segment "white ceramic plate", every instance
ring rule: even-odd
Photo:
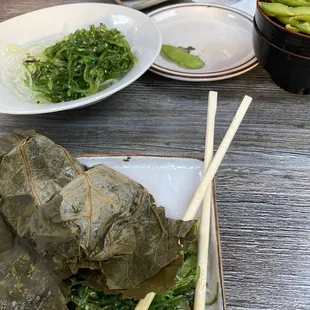
[[[230,7],[215,4],[193,3],[187,3],[163,7],[148,14],[158,26],[162,35],[163,44],[185,47],[192,47],[196,49],[190,53],[198,56],[206,63],[203,68],[195,70],[185,69],[168,60],[160,54],[151,67],[150,71],[166,77],[179,80],[194,81],[210,81],[226,79],[242,74],[252,69],[258,64],[254,52],[252,45],[252,17],[246,13]]]
[[[235,8],[247,13],[252,16],[254,16],[256,8],[256,0],[192,0],[192,2],[199,3],[212,3],[221,5],[225,5],[230,7]]]
[[[126,37],[137,59],[137,64],[123,77],[110,87],[102,91],[88,97],[66,102],[54,104],[40,104],[28,102],[20,98],[12,91],[0,83],[0,113],[15,114],[35,114],[48,113],[77,108],[89,105],[104,99],[127,86],[133,82],[143,74],[151,65],[159,53],[161,45],[161,35],[155,23],[146,15],[136,10],[118,5],[93,3],[82,3],[57,6],[28,13],[0,23],[0,51],[5,47],[11,44],[15,44],[25,46],[48,39],[59,38],[78,29],[87,28],[92,24],[98,25],[102,23],[106,24],[108,28],[116,28],[122,32]],[[0,64],[3,57],[0,53]]]
[[[182,217],[201,180],[203,168],[203,162],[197,159],[188,158],[150,156],[95,156],[85,155],[77,158],[79,161],[89,167],[100,164],[108,166],[120,172],[145,186],[154,197],[158,205],[165,206],[167,217],[178,219]],[[208,276],[208,287],[212,292],[216,291],[217,282],[219,285],[219,293],[217,302],[211,306],[206,307],[207,310],[226,310],[225,304],[222,267],[220,240],[216,206],[215,189],[213,195],[213,207],[211,217],[210,238]],[[215,293],[208,293],[207,300],[211,300]]]
[[[252,16],[254,16],[256,7],[256,0],[192,0],[192,2],[197,3],[212,3],[221,5],[225,5],[230,7],[238,9],[247,13]],[[154,6],[164,2],[169,1],[170,0],[113,0],[120,5],[127,6],[135,9],[140,10]]]

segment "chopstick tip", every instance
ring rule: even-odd
[[[219,92],[215,91],[209,91],[209,93],[217,94]]]
[[[253,98],[247,95],[245,95],[244,98],[245,99],[252,101]]]

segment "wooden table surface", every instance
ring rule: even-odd
[[[32,116],[16,116],[0,115],[0,136],[9,135],[16,128],[33,129],[62,145],[74,155],[89,153],[127,153],[203,156],[208,91],[213,90],[219,93],[215,143],[218,146],[244,94],[253,96],[253,102],[217,174],[217,193],[225,285],[228,310],[239,310],[272,309],[283,310],[310,309],[310,110],[309,97],[290,94],[278,88],[263,69],[259,66],[246,74],[227,80],[215,82],[193,83],[170,80],[148,72],[131,85],[100,103],[82,109],[52,114]],[[51,0],[1,0],[0,21],[37,9],[64,3],[73,3],[79,1]]]

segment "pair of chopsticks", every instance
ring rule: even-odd
[[[204,175],[200,184],[194,195],[190,204],[182,220],[184,221],[193,220],[202,202],[198,240],[198,265],[200,269],[200,276],[195,289],[194,306],[194,310],[205,310],[206,298],[207,273],[210,229],[210,218],[212,202],[212,190],[211,183],[230,145],[252,101],[251,97],[245,95],[217,151],[213,158],[214,131],[215,119],[217,104],[217,92],[210,91],[208,98],[208,107],[206,133],[204,163]],[[140,300],[135,309],[136,310],[148,310],[156,294],[151,291],[144,299]]]

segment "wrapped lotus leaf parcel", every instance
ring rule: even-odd
[[[65,185],[86,169],[63,148],[56,144],[46,137],[39,135],[34,132],[26,132],[17,134],[8,138],[0,144],[0,155],[2,145],[2,160],[0,156],[0,196],[5,197],[17,197],[23,195],[30,195],[36,205],[40,205],[50,200],[54,194],[58,192]]]
[[[51,261],[47,261],[37,256],[31,246],[20,238],[16,237],[7,223],[0,216],[0,236],[1,240],[0,245],[0,309],[4,310],[21,309],[25,310],[42,309],[55,309],[60,310],[67,309],[67,297],[68,291],[62,283],[61,279],[56,277],[52,270],[53,264]]]
[[[33,132],[25,137],[21,135],[11,139],[12,148],[3,148],[0,159],[0,214],[3,221],[0,221],[0,230],[9,231],[12,240],[21,242],[23,246],[20,251],[28,257],[37,275],[44,271],[42,292],[33,290],[30,281],[22,281],[28,264],[24,266],[18,255],[11,265],[16,269],[4,268],[0,265],[2,275],[1,298],[2,305],[20,301],[21,295],[15,294],[15,282],[4,280],[13,277],[15,272],[24,287],[22,297],[31,300],[23,309],[34,309],[44,300],[47,290],[51,291],[57,300],[51,301],[60,303],[57,309],[70,300],[70,291],[76,282],[110,294],[120,294],[128,298],[142,298],[148,293],[150,288],[157,293],[167,291],[175,279],[176,274],[183,261],[183,245],[192,239],[191,231],[196,221],[187,222],[166,218],[164,207],[157,207],[151,194],[140,184],[120,173],[102,164],[89,169],[83,166],[65,150],[47,138]],[[11,241],[7,251],[16,251]],[[54,280],[48,282],[49,276]],[[39,298],[32,298],[35,294]]]

